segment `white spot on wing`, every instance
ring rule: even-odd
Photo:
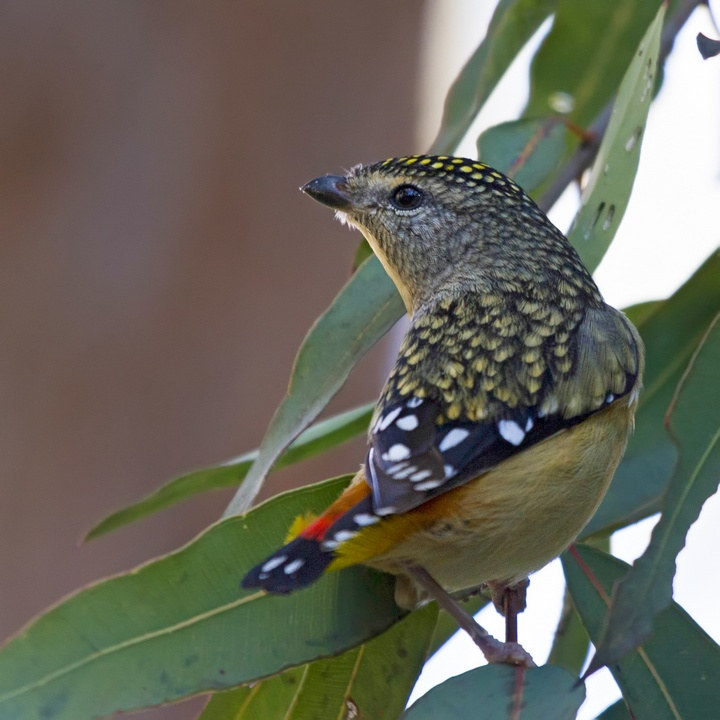
[[[469,434],[468,430],[461,428],[454,428],[448,432],[438,446],[439,452],[444,452],[451,448],[456,446],[466,439]]]
[[[520,445],[524,439],[525,433],[521,427],[514,421],[510,420],[500,420],[497,425],[499,433],[506,441],[515,446]]]
[[[381,432],[387,428],[395,419],[402,411],[402,407],[398,405],[398,407],[392,410],[380,418],[376,426],[376,431]]]
[[[284,563],[287,559],[287,555],[278,555],[273,557],[268,560],[262,565],[261,570],[264,573],[268,573]]]
[[[340,530],[334,534],[334,540],[340,543],[351,539],[355,537],[358,533],[357,531],[347,530]]]
[[[396,462],[407,459],[410,455],[410,450],[408,446],[398,443],[391,446],[386,453],[382,455],[382,459],[392,462]]]
[[[532,418],[528,416],[527,422],[526,420],[525,431],[526,433],[530,431],[533,427],[534,426],[534,422]]]
[[[362,527],[368,526],[379,522],[379,518],[375,515],[368,513],[359,513],[353,517],[354,522],[358,525]]]
[[[383,507],[377,508],[375,511],[377,515],[382,516],[393,514],[397,511],[396,506],[387,506]]]
[[[457,474],[457,470],[451,465],[447,464],[444,467],[445,478],[448,479],[452,477]]]
[[[400,471],[395,472],[392,476],[396,479],[405,479],[418,470],[417,466],[413,465],[409,465],[409,466],[405,468]]]
[[[412,482],[416,482],[427,479],[432,476],[432,470],[426,469],[415,473],[409,476],[409,478]]]
[[[340,543],[334,540],[324,540],[321,544],[321,548],[324,550],[334,550],[338,547]]]
[[[289,575],[295,572],[301,568],[305,563],[305,559],[299,558],[289,563],[283,568],[283,572]]]
[[[424,491],[434,489],[444,484],[444,479],[433,479],[418,483],[413,486],[413,489],[419,491]]]
[[[390,465],[386,468],[387,474],[394,476],[406,469],[408,465],[408,461],[403,461],[398,463]]]
[[[412,414],[398,419],[395,424],[399,429],[406,431],[411,431],[417,428],[419,424],[418,420],[416,415]]]
[[[418,407],[423,403],[423,399],[415,396],[411,398],[406,402],[406,406],[409,408],[413,409]]]

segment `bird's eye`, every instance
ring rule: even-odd
[[[422,203],[424,199],[424,193],[413,185],[402,185],[393,191],[391,198],[391,202],[394,207],[399,210],[406,211],[412,210],[418,208]]]

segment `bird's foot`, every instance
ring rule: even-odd
[[[480,647],[489,664],[500,663],[505,663],[521,667],[530,668],[537,667],[530,654],[517,642],[502,642],[491,636],[487,635]]]
[[[451,615],[461,629],[466,632],[483,653],[489,663],[497,663],[502,662],[528,668],[536,666],[530,655],[516,642],[501,642],[488,633],[462,606],[440,586],[424,568],[416,565],[408,565],[405,570],[406,574],[416,583],[431,597],[437,602],[439,606]]]

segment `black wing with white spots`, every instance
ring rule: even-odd
[[[519,451],[536,443],[561,429],[581,421],[584,416],[568,421],[556,416],[538,418],[534,411],[526,409],[495,422],[481,423],[459,420],[436,424],[435,420],[440,414],[439,406],[433,401],[413,397],[389,407],[376,424],[366,462],[376,513],[382,515],[405,512],[442,493],[464,483]]]

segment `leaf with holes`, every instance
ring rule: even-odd
[[[593,166],[589,182],[583,192],[580,209],[568,234],[568,238],[578,251],[584,263],[591,272],[597,267],[611,242],[627,207],[639,160],[640,148],[654,87],[665,6],[661,6],[641,41],[620,85],[610,121]]]

